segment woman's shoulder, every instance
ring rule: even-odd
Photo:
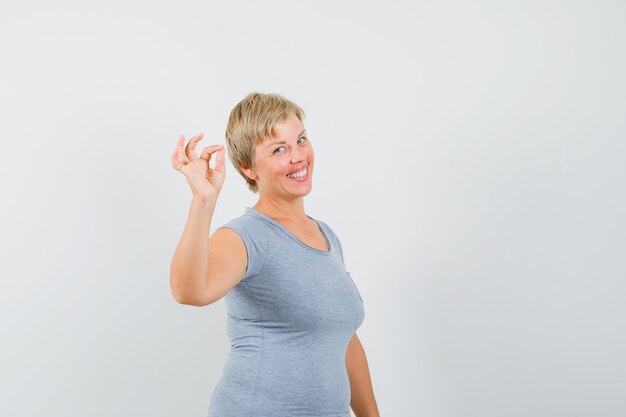
[[[335,241],[340,245],[341,243],[337,235],[331,226],[325,221],[319,219],[315,219],[317,222],[323,229],[327,234],[329,238]]]
[[[264,235],[266,234],[266,227],[263,221],[255,216],[251,215],[249,212],[245,212],[237,217],[231,219],[223,224],[220,228],[225,227],[229,227],[242,232],[253,235],[260,233]]]
[[[218,230],[228,228],[234,230],[240,237],[244,244],[247,254],[248,265],[246,274],[243,279],[244,281],[250,276],[260,272],[265,264],[268,254],[269,235],[266,226],[263,221],[245,213],[228,221],[218,228]]]
[[[335,235],[335,233],[333,229],[331,227],[326,221],[316,218],[314,220],[319,224],[327,231],[334,235]]]

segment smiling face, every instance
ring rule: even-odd
[[[255,166],[251,169],[242,169],[249,178],[256,180],[259,188],[259,194],[291,200],[295,197],[303,197],[311,192],[312,186],[312,175],[314,163],[314,152],[302,123],[295,114],[291,114],[285,122],[276,127],[277,136],[269,138],[255,147]],[[288,177],[292,174],[297,174],[296,178]]]

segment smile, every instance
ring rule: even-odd
[[[307,176],[308,170],[309,169],[305,168],[301,171],[293,174],[287,175],[287,177],[295,179],[301,179]]]

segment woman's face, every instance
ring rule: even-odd
[[[256,146],[255,155],[255,167],[244,171],[249,176],[256,180],[260,194],[289,199],[296,197],[302,197],[310,193],[312,186],[312,175],[314,163],[314,151],[302,124],[294,113],[284,123],[276,126],[277,136],[268,139]],[[287,176],[292,174],[305,175],[294,178]]]

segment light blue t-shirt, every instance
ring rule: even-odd
[[[219,381],[210,400],[208,417],[349,417],[351,392],[345,362],[346,349],[353,334],[363,322],[365,312],[362,298],[344,264],[341,243],[335,234],[326,223],[315,219],[330,249],[322,251],[305,244],[278,222],[250,207],[246,207],[244,214],[220,227],[232,227],[242,238],[247,249],[248,267],[242,280],[224,296],[227,313],[227,331],[231,344],[231,350]]]

